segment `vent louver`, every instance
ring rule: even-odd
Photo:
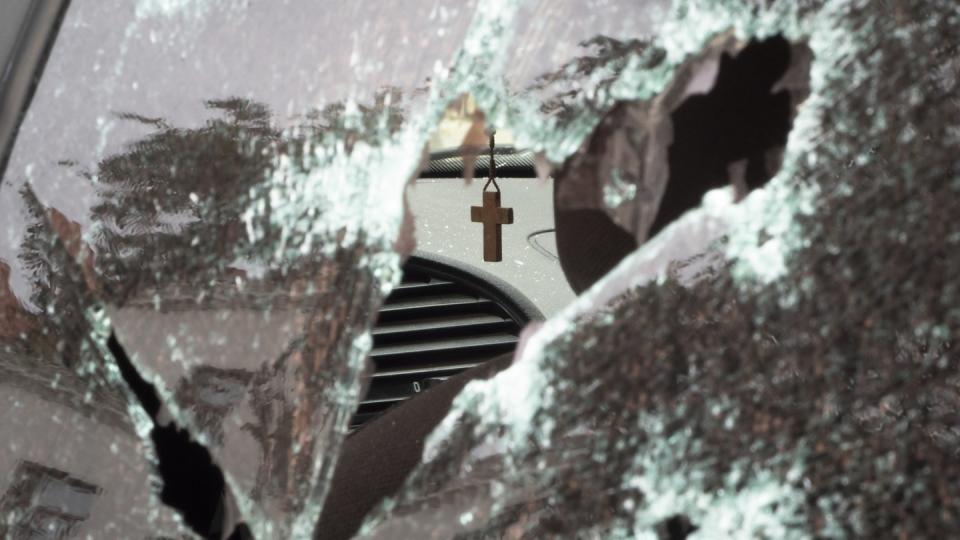
[[[534,153],[527,150],[519,150],[511,146],[501,146],[495,149],[497,176],[503,178],[536,178]],[[428,164],[420,174],[419,178],[462,178],[464,173],[464,161],[461,150],[451,150],[432,153]],[[481,178],[487,176],[489,165],[489,152],[485,151],[476,157],[474,173],[474,177]]]
[[[369,381],[368,390],[350,424],[350,429],[355,430],[391,407],[454,375],[514,349],[521,329],[532,318],[541,318],[534,308],[516,292],[494,279],[432,258],[411,257],[405,266],[402,282],[387,299],[380,311],[378,321],[373,331],[374,346],[370,354],[374,370]]]

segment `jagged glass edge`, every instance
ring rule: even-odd
[[[306,254],[315,245],[324,253],[331,256],[335,250],[361,244],[370,251],[365,258],[384,298],[400,281],[400,258],[392,249],[403,219],[403,189],[419,164],[422,151],[450,101],[474,88],[498,61],[501,67],[507,48],[505,28],[511,25],[520,3],[506,0],[478,11],[450,71],[436,66],[437,84],[432,87],[426,109],[393,136],[383,132],[377,143],[357,142],[347,155],[340,140],[327,138],[311,149],[306,165],[292,163],[286,156],[279,157],[265,180],[264,192],[272,204],[269,214],[263,201],[253,201],[244,213],[249,241],[255,243],[264,236],[255,223],[267,216],[271,225],[285,232],[266,262],[283,266]],[[179,407],[163,379],[131,351],[130,359],[144,377],[154,385],[171,417],[201,444],[209,443],[190,413]],[[298,516],[294,516],[289,534],[295,537],[310,537],[333,474],[330,466],[326,478],[311,478],[313,495]],[[238,485],[229,470],[221,469],[236,499],[242,517],[256,537],[282,533],[256,509],[256,504],[239,494]],[[140,0],[137,16],[188,14],[203,16],[203,2],[187,0],[166,1]],[[371,344],[367,328],[354,339],[349,365],[354,377],[343,386],[354,405],[359,401],[359,377]],[[341,443],[353,408],[341,407],[332,433],[338,438],[330,446],[337,449]],[[103,347],[113,327],[104,312],[90,313],[98,325],[94,336]],[[151,422],[136,403],[138,433],[148,445]],[[345,115],[357,114],[356,104],[348,101]],[[327,454],[313,464],[318,473],[322,461],[336,458]],[[328,241],[342,233],[339,244]]]
[[[119,389],[125,399],[129,419],[136,435],[143,444],[140,448],[141,456],[147,465],[146,474],[150,481],[150,486],[160,486],[163,482],[156,472],[159,461],[154,443],[150,435],[154,427],[149,415],[123,379],[118,365],[107,343],[112,332],[112,324],[102,305],[94,304],[86,309],[83,314],[91,328],[84,346],[93,347],[95,354],[103,360],[102,366],[90,363],[84,368],[88,376],[97,371],[101,371],[107,384]],[[196,538],[196,536],[184,522],[180,513],[166,506],[160,499],[160,494],[149,486],[144,486],[148,493],[152,508],[146,510],[148,522],[154,525],[161,509],[165,509],[169,517],[180,529],[173,531],[165,531],[165,533],[174,533],[183,538]],[[160,531],[151,531],[159,536]]]
[[[732,29],[740,40],[780,34],[792,41],[805,41],[813,52],[810,76],[811,93],[797,115],[787,145],[781,170],[764,188],[754,191],[739,205],[726,205],[730,229],[725,251],[733,263],[734,278],[746,289],[769,283],[782,277],[786,270],[785,260],[804,242],[795,217],[814,212],[818,188],[797,178],[804,166],[816,165],[821,113],[832,97],[824,90],[834,77],[850,78],[849,72],[843,71],[844,62],[864,47],[863,35],[836,23],[841,12],[869,2],[829,2],[802,18],[797,3],[781,2],[757,14],[752,3],[735,0],[676,0],[659,34],[660,43],[669,51],[667,63],[645,73],[635,60],[614,85],[608,102],[618,99],[641,99],[654,95],[667,84],[670,75],[687,55],[698,51],[713,36]],[[549,423],[534,425],[531,421],[538,407],[549,408],[552,394],[539,369],[565,334],[569,333],[578,317],[594,308],[602,291],[614,281],[630,279],[629,270],[638,258],[652,257],[670,237],[662,235],[640,248],[558,314],[547,320],[541,329],[531,337],[512,366],[488,380],[471,381],[456,398],[447,417],[427,439],[423,455],[425,464],[442,455],[444,443],[456,430],[461,417],[494,418],[507,430],[497,438],[507,446],[524,447],[531,436],[543,445],[553,427]],[[576,150],[592,128],[589,124],[577,125],[563,133],[551,132],[549,123],[530,104],[510,106],[503,101],[503,87],[489,82],[474,94],[481,109],[494,112],[493,121],[514,127],[518,142],[543,152],[556,163]],[[388,519],[397,499],[406,496],[403,491],[395,498],[389,499],[369,515],[360,531],[373,531],[378,523]],[[836,516],[825,515],[828,530],[835,530]],[[774,236],[763,244],[757,241],[761,230]],[[701,207],[687,213],[693,218],[712,209]],[[802,467],[802,450],[789,457]],[[638,510],[636,523],[646,523],[648,517]],[[543,401],[534,404],[528,397],[539,396]],[[768,484],[757,489],[773,489]],[[865,70],[858,77],[870,76]]]

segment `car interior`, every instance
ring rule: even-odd
[[[15,0],[0,10],[0,538],[796,538],[950,538],[960,533],[956,352],[955,227],[948,218],[957,196],[955,101],[957,45],[933,45],[926,23],[960,39],[960,17],[937,16],[905,1],[880,18],[878,3],[700,2],[534,2],[286,3],[182,0]]]

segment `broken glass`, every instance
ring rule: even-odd
[[[27,271],[29,296],[23,302],[10,285],[10,265],[0,260],[0,425],[4,450],[0,453],[0,468],[4,482],[0,496],[0,536],[7,538],[68,538],[83,534],[99,537],[176,537],[187,533],[174,510],[161,504],[157,488],[162,483],[155,471],[156,455],[144,440],[147,419],[129,403],[129,391],[116,373],[111,372],[95,344],[83,312],[93,304],[84,281],[87,276],[76,264],[71,252],[81,247],[60,242],[56,231],[72,227],[62,214],[42,206],[27,186],[19,193],[27,211],[20,217],[26,231],[15,262]],[[24,308],[26,302],[44,309]]]
[[[383,538],[946,536],[958,522],[956,296],[957,143],[956,55],[960,16],[950,2],[681,0],[662,2],[325,3],[143,0],[136,2],[72,1],[0,185],[4,430],[2,532],[14,537],[183,535],[186,527],[212,538],[245,529],[256,538],[323,536],[314,530],[350,416],[360,396],[371,324],[411,247],[403,194],[448,103],[470,91],[490,125],[509,127],[517,145],[537,152],[538,173],[554,176],[556,218],[576,227],[590,220],[617,237],[619,253],[596,261],[576,300],[525,338],[510,369],[466,386],[401,491],[371,514],[360,534]],[[602,241],[558,246],[560,262],[588,259]],[[204,486],[192,493],[206,511],[176,499],[191,474]]]
[[[511,367],[490,380],[470,383],[426,446],[423,461],[399,495],[383,504],[362,528],[362,537],[507,538],[574,537],[658,538],[939,536],[957,530],[955,406],[960,398],[954,341],[957,329],[954,243],[960,238],[949,224],[957,203],[957,162],[948,149],[957,143],[955,59],[960,19],[947,3],[885,5],[881,2],[770,3],[766,8],[739,2],[677,2],[653,45],[665,51],[670,78],[637,60],[621,77],[644,81],[639,101],[620,103],[606,116],[609,122],[652,130],[657,124],[638,117],[657,105],[682,106],[670,89],[698,87],[698,73],[689,69],[721,40],[734,38],[739,55],[778,33],[791,43],[792,59],[803,59],[797,48],[809,47],[809,98],[803,72],[780,80],[800,90],[787,102],[797,113],[785,150],[762,160],[769,183],[737,190],[737,178],[750,180],[749,163],[725,170],[729,186],[696,192],[698,177],[681,185],[706,198],[630,256],[528,340]],[[653,160],[643,139],[610,140],[603,123],[557,174],[557,182],[581,190],[571,201],[642,218],[617,221],[643,241],[655,216],[643,194],[647,175],[616,175],[618,162],[647,173]],[[686,243],[713,254],[672,265],[663,253]],[[593,161],[588,173],[564,175],[574,166]],[[777,72],[757,68],[749,76],[763,78]],[[671,149],[686,142],[674,128]],[[660,172],[674,182],[674,165]],[[722,60],[714,82],[724,79]]]
[[[200,494],[224,514],[221,523],[209,524],[180,507],[188,524],[205,535],[228,534],[242,520],[256,536],[303,534],[312,529],[339,443],[357,401],[371,323],[380,300],[398,278],[397,240],[404,183],[419,162],[423,138],[416,126],[399,135],[397,130],[461,41],[471,14],[469,3],[422,2],[416,7],[301,3],[277,9],[267,3],[146,1],[137,3],[73,2],[10,160],[4,190],[4,261],[8,261],[15,313],[57,309],[63,292],[27,301],[32,278],[19,251],[31,236],[17,217],[29,203],[60,217],[63,227],[37,241],[70,243],[75,291],[90,298],[54,324],[68,324],[62,344],[86,341],[105,360],[78,362],[72,348],[62,350],[64,362],[113,369],[133,391],[125,396],[141,418],[145,450],[128,458],[147,467],[151,444],[159,455],[163,473],[166,429],[181,435],[182,453],[200,449],[200,460],[215,463]],[[407,49],[418,52],[377,65],[360,59]]]

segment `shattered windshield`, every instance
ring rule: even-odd
[[[0,7],[0,143],[0,441],[0,538],[948,538],[960,534],[960,372],[958,368],[960,215],[960,11],[953,2],[684,0],[326,2],[210,0],[77,0]]]

